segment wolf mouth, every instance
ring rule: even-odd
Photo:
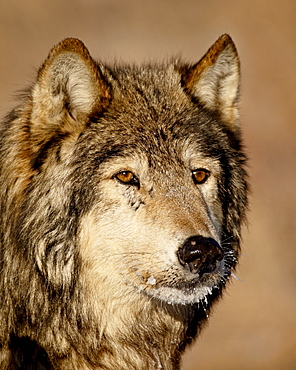
[[[178,304],[185,305],[197,303],[206,299],[206,297],[211,295],[214,289],[218,289],[226,281],[224,267],[224,260],[222,260],[213,272],[204,274],[200,277],[189,272],[190,280],[183,280],[177,283],[176,281],[172,284],[159,284],[153,276],[151,276],[147,279],[146,284],[141,286],[140,290],[147,294],[149,296],[160,300],[169,304]]]
[[[169,287],[165,286],[161,287],[154,287],[150,290],[145,292],[151,297],[156,298],[169,304],[178,304],[183,305],[194,304],[204,300],[206,297],[211,295],[214,288],[217,288],[217,285],[210,285],[208,286],[199,284],[191,287],[191,288],[187,287],[183,287],[182,289],[175,287]]]

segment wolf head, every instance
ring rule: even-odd
[[[192,304],[219,294],[236,263],[239,252],[240,230],[246,207],[245,157],[241,147],[238,111],[240,68],[236,48],[228,35],[222,35],[197,64],[187,64],[179,60],[157,65],[149,64],[139,67],[131,65],[108,65],[95,62],[81,41],[74,39],[66,39],[53,48],[39,71],[37,81],[30,93],[28,103],[14,113],[14,125],[7,130],[19,139],[18,148],[13,150],[7,147],[11,160],[6,166],[10,170],[2,170],[16,195],[8,198],[15,211],[11,236],[18,248],[15,253],[32,265],[24,280],[38,271],[38,277],[54,297],[61,296],[70,299],[77,284],[88,289],[92,299],[145,296],[172,304]],[[21,172],[16,182],[13,177]]]

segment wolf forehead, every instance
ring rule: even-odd
[[[188,137],[188,128],[193,131],[192,124],[197,123],[201,124],[205,119],[205,115],[198,106],[197,104],[192,104],[191,99],[184,91],[182,87],[179,74],[176,70],[176,64],[153,64],[139,66],[130,65],[120,66],[109,66],[107,75],[110,93],[110,99],[106,109],[102,110],[100,105],[95,108],[90,117],[89,122],[95,125],[99,122],[101,130],[108,131],[108,135],[115,137],[118,133],[122,141],[122,132],[124,132],[126,141],[132,142],[134,140],[146,141],[145,146],[150,142],[166,140],[172,136],[182,138],[182,130]]]
[[[233,132],[221,123],[218,113],[214,110],[208,110],[192,95],[186,92],[180,72],[185,66],[180,60],[158,64],[145,64],[140,66],[132,65],[117,65],[100,67],[105,70],[110,96],[107,106],[102,110],[100,105],[95,108],[89,118],[87,126],[93,134],[93,138],[102,136],[103,141],[107,136],[109,141],[114,147],[116,152],[121,144],[129,152],[141,147],[150,154],[160,152],[164,155],[166,151],[173,156],[185,150],[189,146],[192,152],[196,151],[202,152],[206,155],[212,155],[218,151],[221,157],[222,145],[228,136],[232,136]]]

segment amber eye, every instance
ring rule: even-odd
[[[118,173],[113,177],[115,178],[121,183],[127,185],[139,186],[139,181],[137,177],[130,171],[122,171]]]
[[[208,170],[204,169],[197,169],[192,172],[193,179],[196,184],[202,184],[206,182],[210,175],[210,172]]]

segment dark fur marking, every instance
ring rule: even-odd
[[[31,164],[33,169],[36,170],[40,170],[40,169],[46,160],[51,149],[55,148],[59,149],[63,142],[69,135],[69,133],[57,133],[41,146],[37,153],[33,156],[32,155]],[[59,159],[59,155],[57,150],[56,158]]]
[[[52,370],[53,368],[50,362],[47,354],[45,350],[38,345],[35,341],[31,341],[29,338],[25,337],[19,338],[12,335],[10,340],[11,356],[11,360],[9,365],[9,369],[18,370]]]

